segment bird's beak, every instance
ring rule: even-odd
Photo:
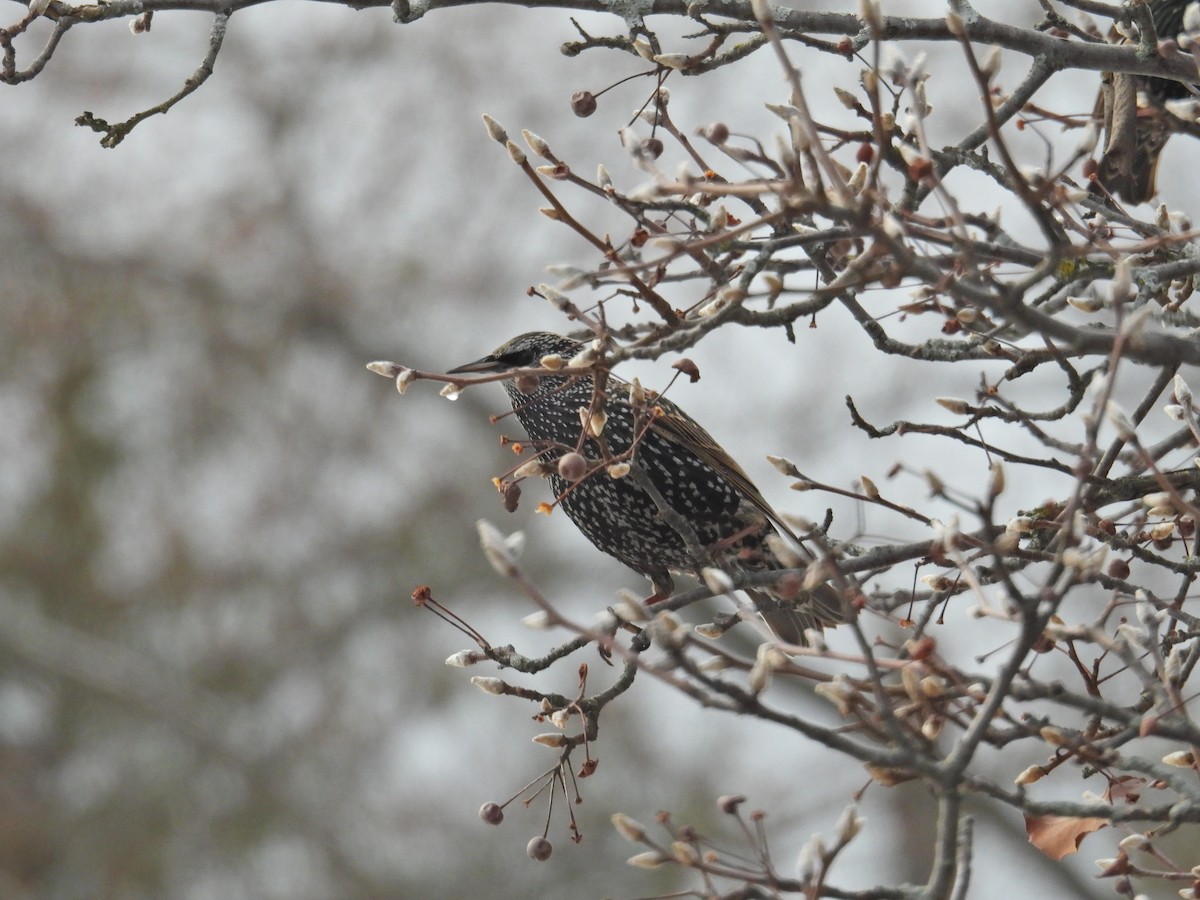
[[[510,367],[499,361],[491,354],[478,360],[448,370],[446,374],[471,374],[488,373],[504,371]]]

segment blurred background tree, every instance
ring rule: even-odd
[[[563,638],[520,625],[533,606],[484,562],[472,523],[482,516],[527,532],[526,571],[558,608],[584,623],[642,581],[594,551],[561,517],[532,516],[535,495],[507,518],[488,481],[508,463],[486,418],[506,408],[499,390],[471,390],[454,406],[421,389],[400,401],[362,366],[382,357],[433,372],[475,358],[521,330],[570,328],[552,305],[525,293],[553,262],[593,271],[599,258],[578,236],[535,211],[544,201],[485,135],[479,114],[541,134],[580,175],[603,163],[625,194],[651,179],[617,138],[654,91],[649,77],[613,88],[590,119],[571,116],[570,96],[655,67],[631,53],[557,54],[557,45],[581,37],[565,11],[494,6],[438,9],[400,28],[383,12],[263,4],[234,14],[212,77],[168,115],[147,118],[110,151],[71,121],[86,110],[113,123],[168,98],[209,50],[211,15],[160,7],[149,34],[125,26],[146,7],[111,7],[98,23],[57,0],[15,40],[21,52],[80,15],[44,71],[4,96],[0,271],[0,895],[16,897],[625,897],[697,887],[685,867],[627,868],[630,847],[608,824],[617,809],[650,823],[659,808],[735,845],[739,837],[716,797],[742,793],[763,810],[778,870],[789,879],[811,834],[833,835],[848,800],[869,778],[858,764],[761,720],[706,711],[650,677],[604,713],[598,768],[575,811],[585,841],[570,846],[555,818],[553,859],[539,866],[524,851],[545,810],[510,807],[504,827],[491,831],[475,815],[481,802],[503,799],[550,764],[520,701],[486,697],[440,663],[465,641],[407,599],[423,583],[496,644],[542,653]],[[1013,362],[934,365],[878,352],[854,318],[835,306],[794,333],[723,325],[687,350],[705,377],[671,394],[711,430],[780,509],[818,519],[831,507],[834,537],[872,546],[930,539],[864,501],[864,474],[893,502],[952,515],[956,503],[930,496],[926,469],[981,498],[988,488],[984,455],[916,433],[878,442],[850,424],[845,395],[872,421],[964,421],[933,398],[967,397]],[[959,46],[945,41],[903,44],[902,54],[928,53],[928,82],[898,56],[876,64],[786,42],[819,119],[865,127],[837,104],[832,88],[857,91],[864,67],[896,75],[906,135],[919,123],[930,147],[953,145],[981,124],[982,108]],[[1094,881],[1094,857],[1119,857],[1117,828],[1088,840],[1103,848],[1055,863],[1027,843],[1026,825],[1012,809],[967,800],[975,820],[973,897],[1007,896],[1014,882],[1051,896],[1110,896],[1113,881]],[[842,852],[831,879],[846,890],[926,881],[934,856],[934,815],[925,783],[870,788],[857,805],[870,826]],[[700,78],[672,78],[671,117],[686,136],[715,123],[762,139],[770,157],[791,126],[763,105],[792,103],[779,63],[767,48]],[[1184,146],[1170,146],[1159,179],[1176,220],[1117,226],[1152,250],[1181,245],[1196,198]],[[960,596],[927,632],[966,668],[1021,630],[969,615]],[[967,320],[903,280],[871,307],[898,340],[928,341],[929,318]],[[1080,138],[1031,112],[1003,133],[1020,160],[1055,174]],[[1025,241],[1036,219],[1006,188],[956,169],[945,182],[979,224],[999,205]],[[1037,103],[1081,125],[1090,113],[1100,75],[1086,60],[1037,94]],[[1023,473],[997,521],[1070,494],[1071,480]],[[1015,741],[981,757],[997,784],[1047,760],[1047,746]],[[856,496],[791,494],[765,454],[790,457],[807,474]],[[769,695],[834,728],[834,708],[778,678]],[[663,52],[700,52],[693,20],[653,19]],[[1030,11],[978,3],[1029,35],[1052,12],[1085,23],[1065,2]],[[623,213],[590,199],[576,209],[593,233],[629,237]],[[875,603],[913,586],[916,558],[861,585]],[[622,362],[617,373],[662,388],[671,374],[670,357]],[[1014,402],[1054,406],[1062,381],[1008,384]],[[1111,235],[1092,222],[1101,265],[1070,291],[1112,276]],[[1037,785],[1043,799],[1075,802],[1090,783],[1067,778]],[[577,23],[593,35],[628,36],[620,18],[583,11]],[[1136,408],[1160,370],[1118,382],[1116,397]],[[893,621],[864,617],[868,634],[896,645],[912,635]],[[572,662],[542,675],[539,690],[575,693]],[[1037,663],[1044,678],[1075,675],[1062,645]],[[1071,622],[1091,621],[1119,590],[1098,586]],[[1182,818],[1179,880],[1194,863],[1194,819]],[[1071,466],[1070,448],[1033,437],[1025,449]],[[848,35],[865,34],[854,3],[829,3]],[[1027,57],[1005,54],[1006,91],[1026,82]],[[706,292],[687,282],[666,292],[680,308],[700,302]],[[659,170],[670,178],[688,157],[670,140]],[[917,1],[886,5],[889,15],[944,15]],[[724,52],[756,33],[748,5]],[[830,141],[850,174],[860,141]],[[1155,408],[1143,441],[1174,432]],[[859,650],[845,628],[828,638],[840,653]],[[753,642],[734,633],[724,640],[753,659]],[[1155,759],[1178,744],[1164,740],[1140,751]],[[951,216],[936,192],[923,213]],[[918,82],[930,109],[911,114]],[[1140,879],[1138,890],[1167,891],[1161,880]]]

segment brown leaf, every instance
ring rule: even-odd
[[[1106,819],[1093,817],[1085,818],[1052,815],[1040,816],[1025,815],[1026,829],[1029,841],[1046,855],[1055,860],[1061,860],[1066,856],[1077,851],[1082,841],[1087,835],[1104,827],[1109,823]]]

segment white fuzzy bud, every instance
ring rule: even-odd
[[[672,859],[656,851],[649,851],[643,853],[637,854],[627,859],[627,864],[638,868],[649,869],[658,868]]]
[[[1119,842],[1118,846],[1127,853],[1133,851],[1144,850],[1150,847],[1151,843],[1147,836],[1139,833],[1128,835]]]
[[[1200,3],[1192,2],[1185,7],[1182,23],[1183,31],[1189,33],[1193,33],[1200,32]],[[1159,35],[1160,39],[1174,37],[1176,37],[1171,35]]]
[[[1119,259],[1116,264],[1110,290],[1110,297],[1113,303],[1122,303],[1136,296],[1136,291],[1133,284],[1132,265],[1128,255]]]
[[[764,104],[765,108],[785,120],[789,120],[799,115],[798,109],[794,106],[787,104],[768,103]]]
[[[1173,392],[1178,403],[1185,406],[1191,406],[1193,401],[1193,397],[1191,389],[1185,380],[1180,374],[1175,374],[1173,382]]]
[[[835,704],[838,708],[839,713],[844,716],[850,715],[853,710],[853,705],[858,695],[849,681],[848,677],[843,674],[837,674],[829,682],[817,684],[813,689],[814,693]]]
[[[538,156],[544,158],[550,158],[552,154],[546,141],[536,134],[526,129],[521,131],[523,137],[533,153]]]
[[[522,532],[516,532],[506,537],[496,527],[486,520],[481,519],[476,522],[481,546],[489,562],[499,574],[509,577],[515,573],[516,561],[524,544],[524,536]]]
[[[499,678],[487,676],[475,676],[471,678],[471,683],[486,693],[497,695],[501,695],[505,693],[506,686],[504,681]]]
[[[549,717],[551,724],[563,731],[570,724],[571,714],[571,710],[567,708],[563,708],[555,711]]]
[[[868,25],[871,29],[876,31],[882,28],[883,23],[883,19],[879,0],[860,0],[859,7],[859,18]]]
[[[1164,109],[1173,116],[1187,122],[1195,122],[1200,114],[1200,103],[1191,99],[1174,99],[1165,101],[1163,104]]]
[[[994,79],[1001,69],[1002,57],[1002,52],[1000,46],[993,46],[984,58],[981,67],[982,72],[988,80]]]
[[[681,70],[688,68],[693,64],[693,58],[689,54],[679,53],[662,53],[654,56],[653,61],[658,64],[670,69]]]
[[[1180,768],[1189,768],[1193,766],[1195,761],[1193,755],[1190,751],[1176,751],[1166,755],[1162,758],[1162,762],[1169,766]]]
[[[769,455],[766,457],[768,462],[782,474],[791,477],[801,477],[801,474],[793,462],[785,458],[776,456]]]
[[[1163,491],[1147,493],[1141,498],[1143,505],[1151,509],[1160,508],[1167,508],[1173,511],[1173,498],[1170,492]]]
[[[608,420],[608,415],[604,410],[600,410],[590,416],[588,420],[588,431],[590,435],[597,437],[601,436]]]
[[[551,624],[551,617],[545,610],[539,610],[522,618],[521,623],[525,626],[534,630],[545,630],[549,628]]]
[[[801,848],[797,866],[798,877],[803,881],[812,881],[820,865],[827,861],[828,851],[820,834],[813,834]]]
[[[1136,441],[1136,427],[1122,407],[1113,400],[1107,402],[1105,413],[1106,417],[1121,439],[1127,441]]]
[[[734,590],[734,583],[730,576],[720,569],[713,567],[703,567],[700,573],[707,588],[715,595],[728,593]]]
[[[506,148],[511,160],[518,165],[524,165],[527,161],[527,157],[524,151],[513,141],[506,141]]]
[[[628,841],[636,843],[644,841],[646,835],[645,828],[635,820],[621,813],[613,813],[611,819],[613,826],[620,836]]]
[[[520,479],[535,477],[541,477],[544,473],[543,464],[540,459],[532,459],[523,464],[515,470],[512,477]]]
[[[568,367],[573,369],[577,368],[581,369],[590,367],[596,362],[599,357],[596,351],[590,347],[586,347],[570,359],[568,363]]]
[[[845,808],[839,818],[836,826],[839,842],[843,844],[847,843],[861,832],[866,823],[865,819],[858,815],[858,809],[856,805],[852,805]]]
[[[1082,296],[1068,296],[1066,299],[1070,305],[1083,312],[1091,314],[1100,311],[1104,305],[1100,299],[1094,296],[1086,294]]]
[[[1025,769],[1014,779],[1014,783],[1018,785],[1027,785],[1035,783],[1045,776],[1045,770],[1039,765],[1031,765]]]
[[[484,123],[490,137],[499,143],[504,144],[508,142],[508,137],[506,131],[494,118],[487,114],[483,114]]]
[[[772,533],[767,535],[764,539],[768,549],[778,562],[785,568],[798,568],[804,564],[804,559],[793,547],[778,534]]]

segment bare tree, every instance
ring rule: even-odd
[[[1145,76],[1196,82],[1195,38],[1156,34],[1147,3],[1047,2],[1032,28],[1007,24],[954,1],[941,19],[890,18],[868,0],[857,15],[774,9],[766,3],[659,3],[601,35],[582,28],[564,54],[606,49],[633,63],[647,85],[641,113],[620,135],[645,181],[619,188],[604,167],[591,178],[529,131],[520,142],[490,117],[486,129],[545,203],[542,213],[577,233],[591,257],[532,290],[563,312],[563,327],[592,342],[586,355],[487,378],[420,372],[397,362],[372,365],[405,392],[416,381],[444,382],[447,397],[499,377],[571,376],[592,379],[601,406],[606,378],[626,360],[686,351],[718,329],[823,327],[835,317],[859,327],[877,354],[970,371],[979,384],[973,396],[936,398],[948,419],[876,421],[846,396],[848,426],[878,441],[879,467],[850,486],[825,482],[784,457],[771,460],[814,507],[822,495],[852,500],[890,535],[885,542],[834,518],[797,524],[815,555],[767,572],[721,571],[649,608],[626,596],[590,624],[571,620],[519,566],[517,541],[486,523],[479,531],[486,558],[532,602],[532,624],[568,633],[548,655],[495,644],[439,600],[438,584],[417,586],[413,598],[473,639],[453,664],[499,663],[502,674],[474,679],[484,691],[519,699],[550,729],[536,740],[558,751],[557,763],[512,799],[545,801],[546,829],[528,845],[535,860],[549,857],[556,805],[578,802],[603,756],[605,715],[649,678],[668,684],[688,701],[804,736],[861,765],[883,787],[920,779],[932,795],[937,828],[924,884],[839,887],[839,855],[865,828],[852,798],[830,837],[813,836],[795,873],[773,861],[761,819],[733,795],[718,801],[750,845],[738,854],[666,813],[654,827],[614,809],[614,827],[640,848],[630,863],[692,869],[697,896],[966,897],[976,846],[969,807],[1007,808],[1023,815],[1031,842],[1054,860],[1075,852],[1089,833],[1108,826],[1125,835],[1099,866],[1120,895],[1171,884],[1200,897],[1195,859],[1170,859],[1161,841],[1200,822],[1200,731],[1191,717],[1189,683],[1200,655],[1198,619],[1187,607],[1197,555],[1194,452],[1200,429],[1185,367],[1200,362],[1189,301],[1199,266],[1190,222],[1166,202],[1148,214],[1123,207],[1087,176],[1100,139],[1094,116],[1057,109],[1049,79],[1069,69],[1111,73],[1135,89]],[[148,0],[76,7],[50,0],[3,33],[5,80],[12,84],[39,76],[74,26],[121,17],[145,31],[154,13],[199,8],[214,14],[209,54],[177,94],[115,126],[89,112],[79,118],[113,147],[144,119],[171,108],[207,80],[241,4]],[[676,122],[669,91],[703,91],[706,77],[770,53],[785,81],[775,134],[737,134],[721,120]],[[759,629],[752,611],[729,603],[739,589],[832,584],[847,621],[826,641],[784,645],[763,628],[749,651],[721,639],[732,626]],[[935,79],[955,83],[972,126],[941,148],[930,137]],[[520,459],[495,482],[507,506],[559,456],[513,438]],[[807,87],[803,73],[827,58],[860,60],[858,81],[837,87],[838,113]],[[995,647],[973,661],[956,658],[953,621],[964,614],[995,621]],[[946,448],[922,470],[895,462],[897,440],[918,433]],[[541,672],[577,666],[579,693],[569,697],[541,685]],[[902,50],[931,41],[956,47],[937,72]],[[42,15],[55,23],[41,50],[21,65],[18,50]],[[1043,747],[1042,763],[1007,773],[998,752]],[[627,477],[637,445],[584,477]],[[1101,787],[1068,800],[1039,788],[1070,783],[1071,773]],[[401,24],[455,3],[390,3]],[[830,704],[825,714],[810,714],[784,684],[803,685]],[[887,481],[920,480],[928,490],[921,502],[895,499]],[[574,114],[590,118],[606,102],[600,89],[571,97]],[[1139,116],[1195,115],[1188,101],[1131,113]],[[1026,64],[1013,86],[1001,79],[1001,51]],[[715,596],[726,609],[699,626],[688,615]],[[685,36],[646,17],[653,13],[686,20]],[[486,803],[480,817],[499,825],[509,803]],[[1118,21],[1123,38],[1107,39],[1092,15]],[[1002,198],[1001,211],[982,211],[979,198]],[[592,669],[609,663],[616,676],[597,678]],[[544,4],[602,11],[600,4]]]

